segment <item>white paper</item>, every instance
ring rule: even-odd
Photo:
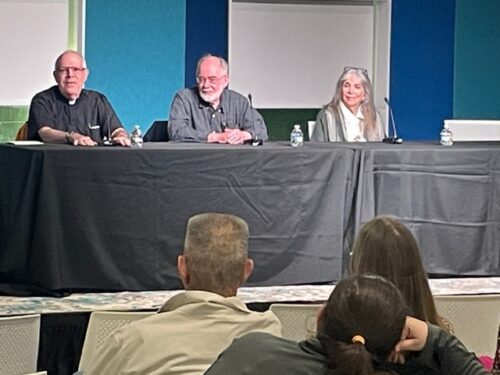
[[[11,141],[7,142],[9,144],[25,146],[32,145],[43,145],[44,143],[40,141],[32,140],[19,140],[15,141]]]

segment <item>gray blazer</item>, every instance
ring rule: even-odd
[[[326,142],[347,142],[345,123],[342,117],[338,111],[333,112],[326,108],[322,108],[317,114],[315,127],[311,137],[311,141]],[[381,134],[385,134],[384,128],[379,114],[377,112],[377,125],[379,128]],[[383,139],[375,140],[370,141],[378,141]]]

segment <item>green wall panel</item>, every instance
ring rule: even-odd
[[[258,109],[259,113],[263,116],[267,126],[269,138],[270,141],[282,141],[289,140],[292,129],[294,124],[300,124],[306,140],[308,140],[307,129],[307,121],[314,121],[319,110],[319,108],[315,109]]]
[[[28,106],[0,106],[0,142],[9,141],[15,139],[17,131],[23,122],[24,123],[28,118]]]
[[[500,103],[498,92],[500,85],[500,0],[456,0],[455,45],[454,109],[454,118],[485,119],[500,119]]]

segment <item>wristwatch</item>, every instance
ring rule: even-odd
[[[72,133],[73,132],[66,132],[65,134],[66,142],[69,144],[73,144],[74,138],[73,140]]]

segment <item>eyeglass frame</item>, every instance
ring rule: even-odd
[[[62,67],[55,69],[55,71],[56,73],[68,75],[70,72],[71,71],[75,74],[79,74],[84,72],[87,68],[83,67],[82,68],[76,67]]]
[[[203,77],[197,76],[196,79],[197,83],[202,85],[206,83],[207,82],[212,85],[217,83],[222,79],[228,76],[225,74],[219,77],[212,76],[210,77]]]

